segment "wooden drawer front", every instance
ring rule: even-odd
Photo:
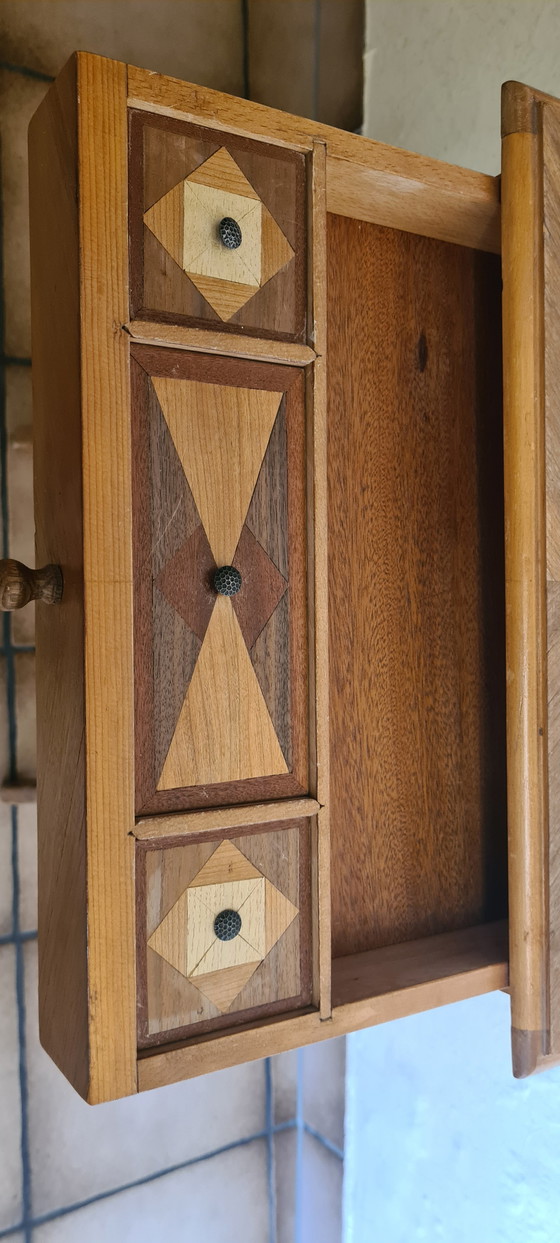
[[[311,998],[310,820],[305,819],[238,830],[207,832],[187,838],[146,841],[137,843],[139,1043],[142,1047],[213,1029],[309,1005]],[[215,934],[215,918],[228,910],[238,914],[241,929],[231,940],[222,940]]]
[[[294,369],[146,347],[133,347],[135,657],[137,813],[250,801],[306,793],[308,764],[304,375]],[[212,583],[216,567],[232,564],[241,573],[242,587],[232,598],[217,594]]]
[[[131,316],[177,324],[219,325],[231,331],[303,342],[306,328],[306,287],[305,156],[286,149],[225,134],[166,117],[134,111],[130,112],[130,240]],[[220,240],[219,223],[227,218],[235,220],[241,231],[241,243],[231,250]]]

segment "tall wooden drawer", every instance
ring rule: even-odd
[[[207,828],[201,833],[192,818],[172,817],[161,823],[140,822],[136,853],[138,964],[138,1044],[143,1049],[304,1008],[312,1003],[313,991],[311,838],[314,824],[310,819],[251,825],[244,828]],[[166,823],[173,836],[165,838]]]
[[[194,125],[178,119],[132,109],[129,115],[129,199],[131,317],[179,325],[218,327],[224,331],[302,342],[307,339],[307,284],[306,161],[303,153]],[[221,230],[222,221],[231,222]]]
[[[136,743],[136,814],[298,795],[308,792],[308,624],[305,375],[300,369],[135,345],[131,352],[132,397]],[[231,565],[235,572],[223,595],[216,590],[217,570]]]

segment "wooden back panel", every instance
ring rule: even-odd
[[[506,907],[504,639],[499,263],[471,249],[329,215],[328,249],[329,405],[329,555],[332,909],[334,958],[502,917]]]

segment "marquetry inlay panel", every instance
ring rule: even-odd
[[[137,766],[138,811],[179,808],[304,792],[307,787],[306,527],[303,377],[291,369],[134,346],[135,412],[135,458]],[[230,598],[216,593],[213,584],[215,570],[223,565],[233,565],[241,576],[241,589]]]
[[[218,833],[166,844],[147,841],[138,846],[138,879],[140,1018],[140,1043],[152,1043],[176,1030],[200,1024],[210,1028],[248,1019],[252,1013],[275,1012],[307,1004],[310,997],[310,908],[309,821],[248,829],[243,837],[221,837]],[[219,939],[215,920],[223,911],[236,912],[240,930],[229,940]]]
[[[305,157],[300,153],[198,127],[174,119],[132,112],[130,127],[131,314],[136,318],[163,319],[169,322],[214,323],[226,329],[301,341],[305,339],[306,251]],[[235,220],[241,232],[241,243],[231,250],[220,241],[219,226],[224,217]]]

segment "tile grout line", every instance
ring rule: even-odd
[[[303,1127],[304,1131],[322,1145],[328,1151],[338,1159],[344,1162],[344,1152],[335,1144],[320,1132],[304,1121]]]
[[[302,1214],[303,1179],[303,1137],[304,1133],[303,1110],[303,1050],[298,1048],[297,1053],[296,1096],[296,1156],[295,1179],[295,1243],[305,1243],[302,1232],[303,1225]]]
[[[264,1061],[265,1087],[265,1112],[267,1136],[267,1168],[269,1223],[269,1243],[277,1243],[277,1211],[275,1181],[274,1117],[272,1075],[272,1065],[271,1060],[268,1056]]]
[[[177,1164],[154,1172],[132,1182],[108,1189],[81,1201],[59,1207],[36,1217],[30,1216],[27,1224],[30,1228],[41,1225],[80,1210],[98,1202],[144,1185],[176,1172],[236,1149],[267,1138],[267,1131],[263,1130],[252,1135],[232,1142],[228,1145]],[[21,1221],[14,1225],[0,1230],[0,1241],[14,1234],[21,1233],[25,1223]],[[296,1120],[273,1125],[272,1130],[273,1136],[296,1128]]]
[[[22,1168],[21,1182],[22,1226],[25,1243],[31,1243],[32,1237],[29,1221],[31,1212],[31,1171],[29,1155],[28,1082],[27,1075],[24,946],[20,936],[20,884],[19,871],[18,808],[12,804],[11,813],[12,843],[12,928],[15,950],[15,980],[18,1032],[18,1064],[20,1099],[20,1145]],[[9,512],[8,507],[6,394],[4,273],[2,260],[0,256],[0,340],[2,351],[0,366],[0,425],[1,529],[2,551],[4,557],[9,556]],[[6,678],[6,708],[8,720],[9,778],[12,783],[16,780],[17,766],[17,723],[15,705],[15,672],[11,633],[10,613],[4,613],[2,629]],[[4,239],[4,217],[2,212],[0,219],[0,251],[3,256]]]
[[[241,0],[242,6],[241,12],[242,18],[242,43],[243,65],[243,89],[245,99],[250,99],[250,68],[249,45],[249,0]]]
[[[9,72],[32,78],[36,80],[48,82],[54,81],[54,76],[45,73],[41,71],[32,69],[28,67],[14,64],[8,62],[0,61],[0,70]]]
[[[321,0],[314,0],[314,32],[313,36],[314,40],[313,57],[313,109],[314,119],[318,121],[319,101],[320,65],[321,11]]]
[[[16,992],[19,1046],[19,1074],[21,1117],[22,1202],[24,1243],[31,1243],[31,1173],[29,1147],[28,1089],[26,1047],[26,1024],[24,946],[21,939],[19,923],[20,887],[18,847],[18,808],[12,805],[12,864],[13,886],[13,929],[15,938],[16,972]]]
[[[220,1148],[154,1172],[143,1177],[117,1187],[108,1189],[81,1201],[68,1205],[64,1205],[47,1213],[40,1214],[35,1217],[29,1216],[26,1222],[22,1221],[16,1225],[0,1230],[0,1239],[5,1239],[27,1227],[29,1229],[77,1212],[96,1203],[155,1181],[159,1179],[248,1145],[268,1138],[268,1133],[266,1129],[249,1136],[235,1141]],[[273,1135],[295,1128],[297,1122],[294,1120],[272,1126],[271,1130]]]

